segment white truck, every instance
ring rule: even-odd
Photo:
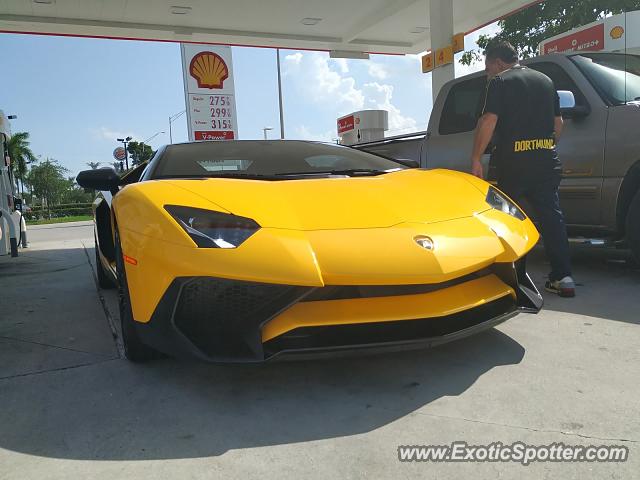
[[[18,257],[18,246],[20,235],[20,226],[23,221],[20,215],[15,213],[14,200],[13,183],[9,167],[10,163],[6,145],[7,141],[10,137],[10,131],[8,119],[0,109],[0,153],[2,154],[0,160],[0,255],[5,255],[9,253],[14,257]]]

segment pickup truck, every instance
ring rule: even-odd
[[[563,166],[563,175],[559,193],[570,236],[609,241],[630,247],[636,260],[640,263],[640,56],[618,53],[592,53],[583,52],[541,56],[523,61],[523,65],[544,73],[552,79],[557,90],[572,91],[575,101],[574,107],[562,109],[566,127],[558,143],[559,156]],[[445,168],[470,172],[470,157],[475,126],[483,108],[487,79],[483,71],[450,81],[442,89],[436,99],[426,132],[418,132],[358,145],[354,147],[397,159],[418,161],[423,168]],[[488,181],[495,179],[495,170],[490,164],[489,154],[483,160],[488,168]]]

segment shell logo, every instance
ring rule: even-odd
[[[624,34],[624,28],[621,26],[616,26],[610,31],[610,35],[612,39],[620,39]]]
[[[220,55],[209,51],[203,51],[194,56],[191,61],[189,67],[189,73],[197,82],[199,88],[222,89],[224,80],[228,79],[229,73],[228,67]]]

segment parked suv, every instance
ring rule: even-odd
[[[630,246],[636,259],[640,262],[640,56],[617,53],[584,53],[554,54],[526,60],[521,63],[545,74],[554,81],[557,90],[571,90],[575,99],[575,107],[562,110],[566,125],[558,145],[559,156],[563,166],[563,176],[559,191],[562,206],[570,235],[624,241]],[[442,88],[434,105],[427,131],[390,138],[380,141],[357,145],[356,147],[395,158],[418,160],[424,168],[447,168],[469,172],[474,128],[483,108],[487,79],[483,72],[452,80]],[[490,165],[489,180],[495,179],[495,171]],[[485,155],[484,162],[489,163],[489,155]]]

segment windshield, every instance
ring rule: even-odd
[[[610,102],[616,105],[624,104],[628,102],[640,100],[640,56],[621,54],[577,54],[571,58],[596,87]]]
[[[375,174],[406,168],[392,160],[372,154],[337,145],[298,141],[228,141],[226,142],[210,142],[188,143],[168,146],[160,158],[151,175],[151,179],[168,178],[199,178],[224,176],[253,178],[295,175],[299,176],[357,172]]]

